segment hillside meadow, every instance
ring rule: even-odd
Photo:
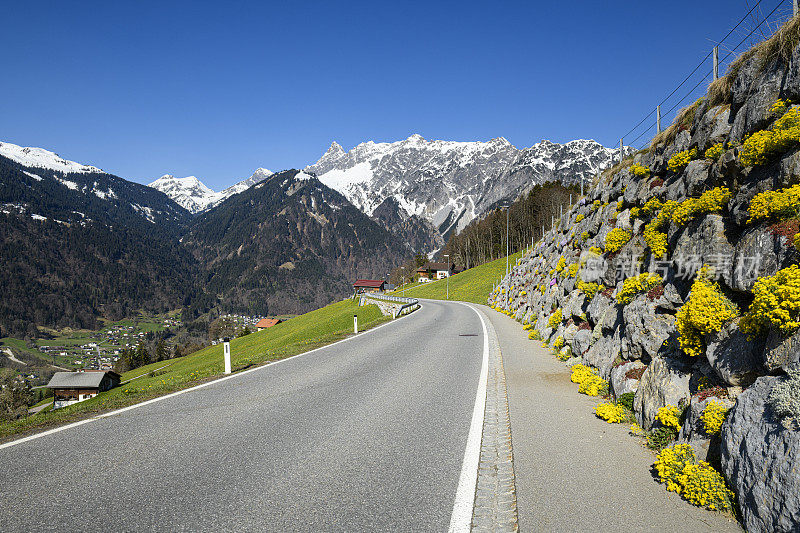
[[[186,356],[154,363],[127,372],[122,375],[123,385],[88,400],[53,411],[48,410],[17,420],[0,422],[0,441],[15,435],[75,421],[115,409],[121,408],[212,380],[223,375],[223,345],[215,345]],[[234,373],[324,346],[353,334],[353,315],[357,315],[360,332],[390,320],[374,305],[358,307],[356,302],[347,299],[299,316],[265,330],[231,340],[232,368]]]

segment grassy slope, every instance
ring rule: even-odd
[[[506,258],[500,259],[475,267],[450,277],[449,287],[450,299],[476,303],[485,304],[492,289],[493,284],[499,281],[505,273],[506,265]],[[446,300],[446,280],[439,280],[414,286],[405,290],[405,296],[410,297]],[[510,256],[509,262],[512,267],[523,253],[519,252]],[[401,295],[403,291],[396,291],[395,295]]]
[[[223,373],[222,345],[209,347],[184,357],[150,364],[125,373],[122,377],[123,382],[131,381],[89,400],[50,412],[45,412],[11,422],[0,422],[0,440],[33,429],[40,429],[85,418],[89,415],[134,404],[158,396],[185,388],[219,376]],[[285,358],[335,341],[353,333],[353,314],[358,315],[359,329],[363,330],[386,321],[376,306],[371,305],[360,308],[350,300],[345,300],[297,317],[268,329],[231,341],[232,364],[234,372],[266,362]]]

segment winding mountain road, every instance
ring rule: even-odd
[[[484,357],[484,336],[480,315],[464,304],[427,302],[419,311],[348,340],[159,401],[28,440],[0,446],[0,531],[64,530],[277,531],[447,531],[453,510]]]

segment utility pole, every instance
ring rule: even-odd
[[[404,297],[405,291],[405,266],[403,266],[401,267],[402,271],[402,279],[403,289],[402,294]]]
[[[446,258],[447,269],[446,282],[446,299],[449,300],[449,283],[450,271],[449,254],[445,254],[442,256]]]
[[[510,203],[506,203],[505,207],[507,212],[506,235],[506,277],[509,273],[509,232],[510,210]]]
[[[661,107],[662,106],[658,105],[656,111],[657,132],[657,133],[661,133],[662,129],[661,124]]]
[[[716,80],[719,78],[719,53],[718,46],[713,47],[713,79]],[[796,3],[797,0],[795,0],[795,5]]]
[[[797,16],[800,11],[800,0],[793,0],[793,16]]]
[[[621,137],[620,142],[620,163],[621,163],[623,159],[624,149],[623,143],[623,139]]]

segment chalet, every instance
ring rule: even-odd
[[[54,393],[53,409],[63,407],[89,399],[120,384],[121,376],[113,371],[86,370],[75,372],[56,372],[46,387],[52,389]]]
[[[360,294],[372,292],[381,292],[385,290],[386,281],[380,280],[358,279],[353,285],[354,290],[355,294]]]
[[[446,278],[455,273],[455,266],[451,263],[444,263],[430,262],[417,269],[418,280],[424,282]]]
[[[270,319],[264,318],[257,322],[255,325],[256,330],[259,331],[269,328],[282,322],[280,319],[276,318]]]

